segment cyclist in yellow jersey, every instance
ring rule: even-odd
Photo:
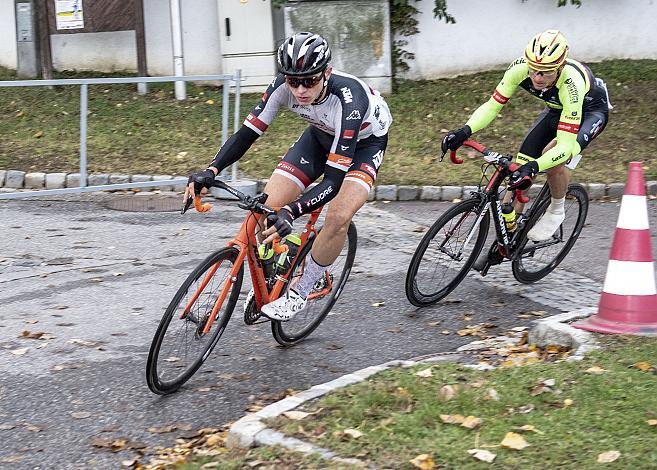
[[[524,51],[524,55],[511,63],[490,99],[476,110],[462,128],[446,134],[441,143],[441,151],[455,150],[474,133],[489,125],[518,88],[522,88],[545,102],[547,106],[525,136],[515,161],[523,164],[510,180],[510,189],[529,189],[535,176],[539,171],[546,171],[552,197],[550,205],[544,215],[528,234],[529,240],[538,241],[549,239],[564,221],[564,203],[570,176],[565,164],[574,156],[578,155],[606,126],[611,105],[605,83],[599,78],[595,78],[588,66],[568,58],[569,47],[563,34],[557,30],[548,30],[533,37]]]

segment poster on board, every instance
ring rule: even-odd
[[[56,30],[84,29],[84,22],[82,0],[55,0],[56,24]]]

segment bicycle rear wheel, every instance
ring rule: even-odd
[[[349,226],[345,244],[337,259],[317,282],[309,295],[305,309],[297,313],[291,320],[284,322],[275,321],[271,322],[273,336],[278,343],[284,346],[290,346],[302,340],[314,331],[328,314],[342,292],[352,268],[357,248],[357,231],[352,221]],[[288,288],[294,279],[300,278],[303,273],[307,256],[309,256],[315,237],[307,241],[295,262],[291,267]],[[281,295],[285,295],[285,289]]]
[[[490,222],[488,212],[482,214],[479,200],[473,198],[453,206],[438,219],[424,236],[417,248],[410,263],[406,278],[406,296],[414,306],[426,306],[436,303],[454,290],[467,274],[482,249],[486,239]],[[480,216],[481,220],[477,226]]]
[[[579,236],[586,220],[589,202],[587,193],[583,186],[576,184],[569,184],[565,204],[565,220],[549,241],[531,242],[526,238],[527,233],[537,222],[547,209],[550,203],[550,197],[548,192],[546,198],[537,202],[536,209],[532,208],[530,217],[523,229],[523,239],[516,251],[520,251],[521,255],[514,259],[512,263],[512,271],[515,278],[522,283],[533,283],[545,277],[553,271],[567,255]]]
[[[196,372],[207,358],[223,333],[237,302],[243,278],[243,266],[239,271],[221,308],[218,312],[210,331],[206,335],[203,331],[216,300],[225,287],[239,252],[236,248],[224,248],[211,255],[198,265],[182,284],[167,308],[164,314],[153,339],[148,356],[146,373],[148,386],[154,393],[163,395],[175,392],[179,388]]]

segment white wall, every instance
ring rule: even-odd
[[[12,69],[16,69],[17,65],[16,24],[15,26],[15,7],[14,0],[0,0],[0,65]]]
[[[655,34],[657,19],[657,0],[583,0],[580,8],[570,5],[558,8],[556,0],[467,0],[447,0],[448,12],[457,19],[455,24],[448,24],[433,17],[433,0],[424,0],[415,4],[422,11],[418,16],[420,33],[410,37],[406,50],[415,53],[415,60],[408,61],[410,69],[405,77],[413,79],[427,79],[443,77],[508,65],[512,60],[522,55],[525,46],[534,34],[546,29],[557,28],[563,32],[571,47],[571,57],[590,62],[614,58],[644,58],[657,59],[657,40]]]

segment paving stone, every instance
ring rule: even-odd
[[[107,185],[109,182],[109,175],[107,174],[91,174],[93,175],[88,175],[87,187],[88,186],[96,186]]]
[[[23,188],[25,180],[25,172],[16,170],[8,170],[5,177],[5,181],[4,186],[8,188]]]
[[[657,196],[657,181],[648,181],[646,184],[646,188],[647,194]],[[0,177],[0,186],[2,179],[0,175]]]
[[[590,199],[602,199],[605,195],[605,185],[601,183],[591,183],[586,186],[586,188]]]
[[[80,186],[80,174],[78,173],[71,173],[66,175],[66,187],[69,188],[75,188]]]
[[[120,174],[111,174],[109,177],[109,184],[122,184],[129,183],[130,181],[130,175]]]
[[[24,184],[25,188],[30,189],[43,189],[45,186],[45,173],[41,172],[34,172],[25,174]]]
[[[458,198],[462,198],[463,191],[461,186],[442,186],[442,199],[440,200],[447,201],[451,201]]]
[[[135,175],[132,175],[132,182],[143,182],[152,181],[152,176],[150,175],[146,175],[139,174]]]
[[[154,175],[153,177],[153,181],[159,181],[170,180],[174,177],[171,175]],[[168,191],[173,190],[173,186],[171,185],[165,185],[161,186],[157,186],[158,189]]]
[[[46,189],[61,189],[66,187],[66,173],[47,173],[45,179],[45,185]]]
[[[0,187],[0,193],[13,193],[18,191],[16,188]]]
[[[607,186],[607,195],[608,197],[618,199],[622,198],[624,191],[625,185],[622,183],[612,183]]]
[[[376,190],[376,200],[384,200],[395,201],[397,198],[397,185],[377,185]]]
[[[402,185],[398,186],[397,200],[404,201],[417,200],[419,191],[417,186]]]
[[[442,187],[438,186],[422,186],[421,190],[420,199],[423,200],[434,200],[436,201],[441,200]]]

